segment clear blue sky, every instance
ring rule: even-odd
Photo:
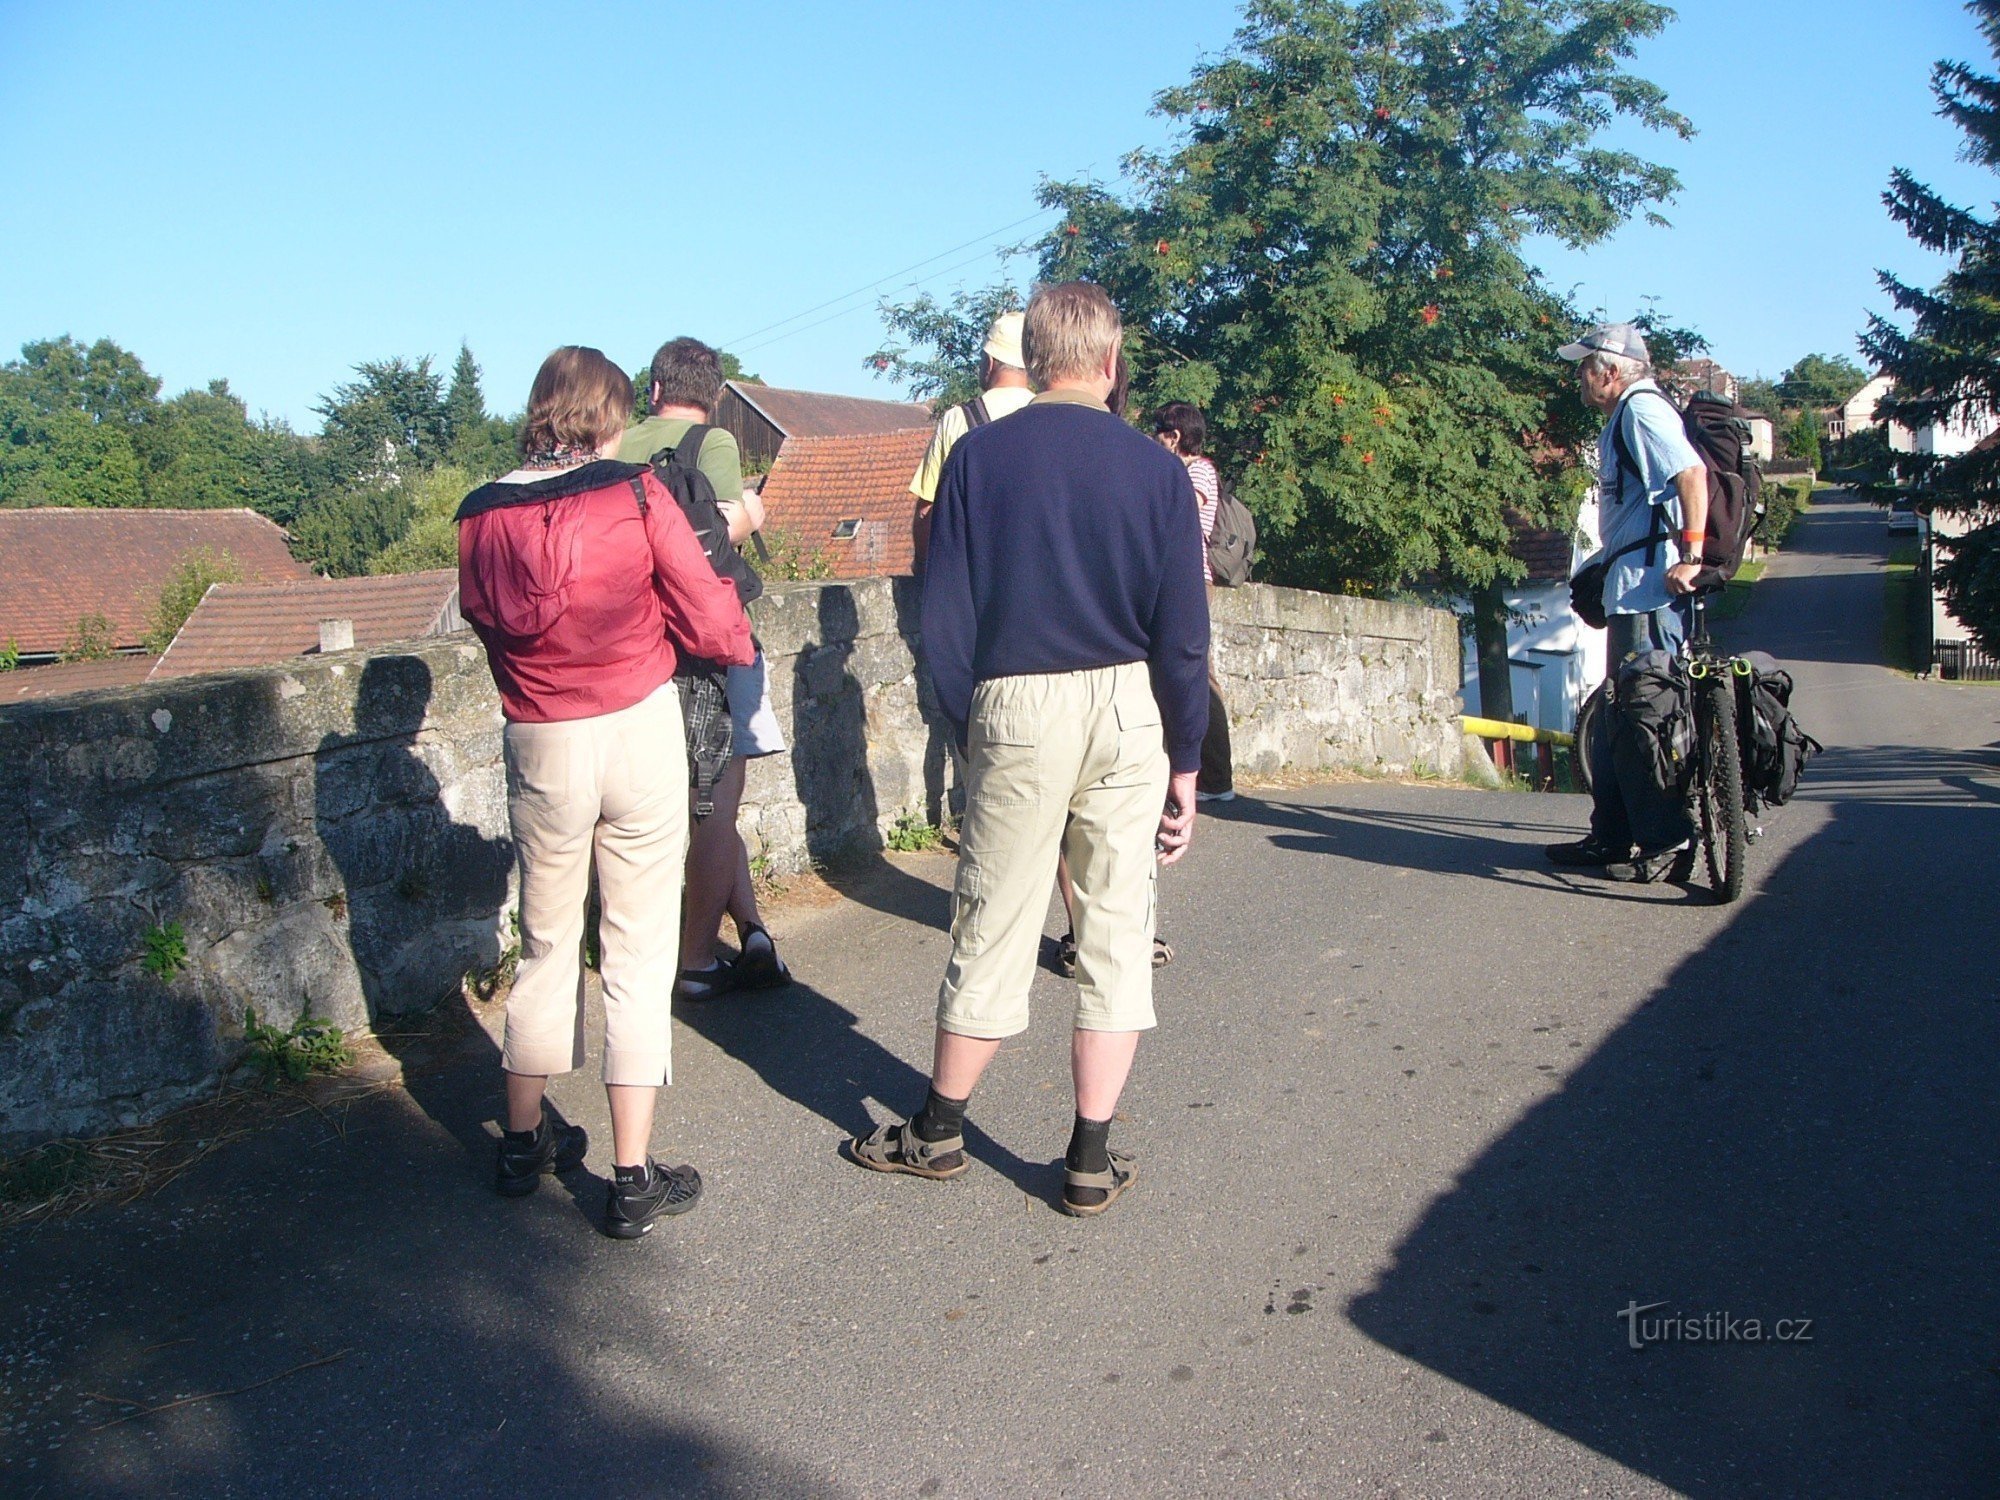
[[[429,354],[448,365],[463,338],[483,364],[490,406],[517,410],[539,358],[559,342],[592,342],[634,367],[666,336],[689,332],[734,349],[774,384],[892,396],[861,364],[881,338],[875,295],[985,284],[997,269],[984,247],[1038,231],[1033,192],[1039,175],[1114,174],[1127,150],[1162,139],[1149,99],[1231,38],[1237,12],[1221,0],[1019,0],[1005,7],[738,0],[731,4],[125,3],[66,5],[0,0],[0,355],[37,336],[110,337],[140,355],[172,392],[225,375],[250,405],[314,430],[313,402],[362,359]],[[1692,0],[1636,63],[1700,129],[1693,143],[1646,136],[1640,143],[1684,178],[1670,231],[1633,226],[1584,254],[1544,246],[1535,258],[1584,304],[1628,315],[1645,298],[1708,335],[1730,368],[1770,374],[1809,351],[1850,353],[1880,265],[1930,280],[1939,268],[1887,222],[1877,199],[1897,163],[1968,202],[1996,197],[1995,177],[1957,162],[1958,136],[1933,116],[1926,78],[1940,56],[1990,63],[1970,20],[1951,0]],[[878,282],[873,289],[761,334],[767,326]]]

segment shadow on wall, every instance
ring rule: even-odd
[[[802,648],[795,661],[792,700],[791,759],[797,796],[805,811],[807,847],[814,865],[836,890],[865,905],[941,929],[949,926],[949,898],[928,883],[908,875],[882,857],[881,808],[870,762],[866,691],[853,666],[860,620],[852,592],[831,585],[818,592],[818,642]],[[919,665],[919,693],[928,735],[923,761],[927,817],[938,823],[945,804],[946,741]],[[898,629],[915,654],[914,592],[898,579],[895,593]]]
[[[424,753],[452,754],[443,742],[428,747],[420,739],[432,691],[431,670],[415,656],[379,656],[366,661],[357,689],[352,733],[326,735],[315,755],[315,823],[319,839],[342,877],[349,937],[371,1019],[429,1007],[455,990],[466,971],[491,967],[501,951],[500,922],[514,860],[512,843],[455,820]]]
[[[1992,954],[2000,948],[2000,915],[1987,893],[1938,885],[1937,869],[1990,869],[2000,818],[1991,802],[1954,795],[1930,752],[1865,756],[1834,750],[1815,766],[1812,798],[1833,803],[1832,821],[1766,875],[1760,893],[1548,1098],[1487,1149],[1427,1212],[1349,1315],[1373,1339],[1677,1491],[1693,1495],[1990,1495],[2000,1470],[2000,1285],[1991,1274],[2000,1210],[2000,1098],[1991,1081],[2000,1017]],[[1856,888],[1879,892],[1875,922],[1831,929],[1808,919]],[[1761,1321],[1763,1343],[1691,1339],[1685,1323],[1714,1314]],[[1810,1319],[1810,1342],[1774,1340],[1777,1319]],[[1551,986],[1589,987],[1589,973],[1552,975]],[[1632,1349],[1649,1321],[1669,1341]]]

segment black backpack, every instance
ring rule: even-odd
[[[647,460],[660,482],[674,497],[716,573],[736,586],[740,602],[746,606],[762,595],[762,579],[729,538],[728,527],[711,480],[696,467],[700,448],[713,427],[694,423],[675,445],[659,449]]]
[[[1746,771],[1746,793],[1754,793],[1767,806],[1780,806],[1790,800],[1811,757],[1825,748],[1802,728],[1789,710],[1794,681],[1768,653],[1753,651],[1743,655],[1751,670],[1747,676],[1738,676],[1737,724],[1740,748]]]
[[[1695,392],[1682,411],[1660,390],[1636,393],[1655,395],[1675,411],[1684,432],[1707,470],[1709,502],[1701,562],[1726,580],[1736,573],[1756,522],[1761,486],[1761,471],[1749,451],[1750,431],[1746,415],[1735,403],[1710,391]],[[1622,406],[1611,431],[1620,471],[1639,475],[1625,432]],[[1649,565],[1657,560],[1657,545],[1672,538],[1671,531],[1658,531],[1627,551],[1647,546]]]
[[[960,409],[964,413],[968,432],[987,424],[992,420],[982,394],[962,404]]]
[[[711,480],[695,465],[710,426],[694,423],[674,446],[658,449],[648,461],[657,479],[671,493],[717,575],[733,584],[744,606],[762,595],[762,580],[732,542]],[[733,725],[726,698],[726,669],[704,659],[684,655],[676,665],[675,682],[680,694],[695,818],[698,822],[714,811],[713,788],[733,755]],[[641,478],[631,482],[642,513],[648,508]]]

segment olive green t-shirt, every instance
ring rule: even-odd
[[[740,450],[735,437],[725,429],[712,427],[702,444],[696,467],[710,479],[719,502],[739,503],[743,495]],[[631,463],[647,463],[659,449],[675,447],[695,423],[685,418],[651,416],[629,427],[619,449],[618,459]]]

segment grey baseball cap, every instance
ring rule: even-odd
[[[1633,323],[1616,323],[1595,326],[1576,342],[1562,346],[1557,352],[1564,360],[1579,361],[1596,351],[1650,363],[1649,351],[1639,328]]]

